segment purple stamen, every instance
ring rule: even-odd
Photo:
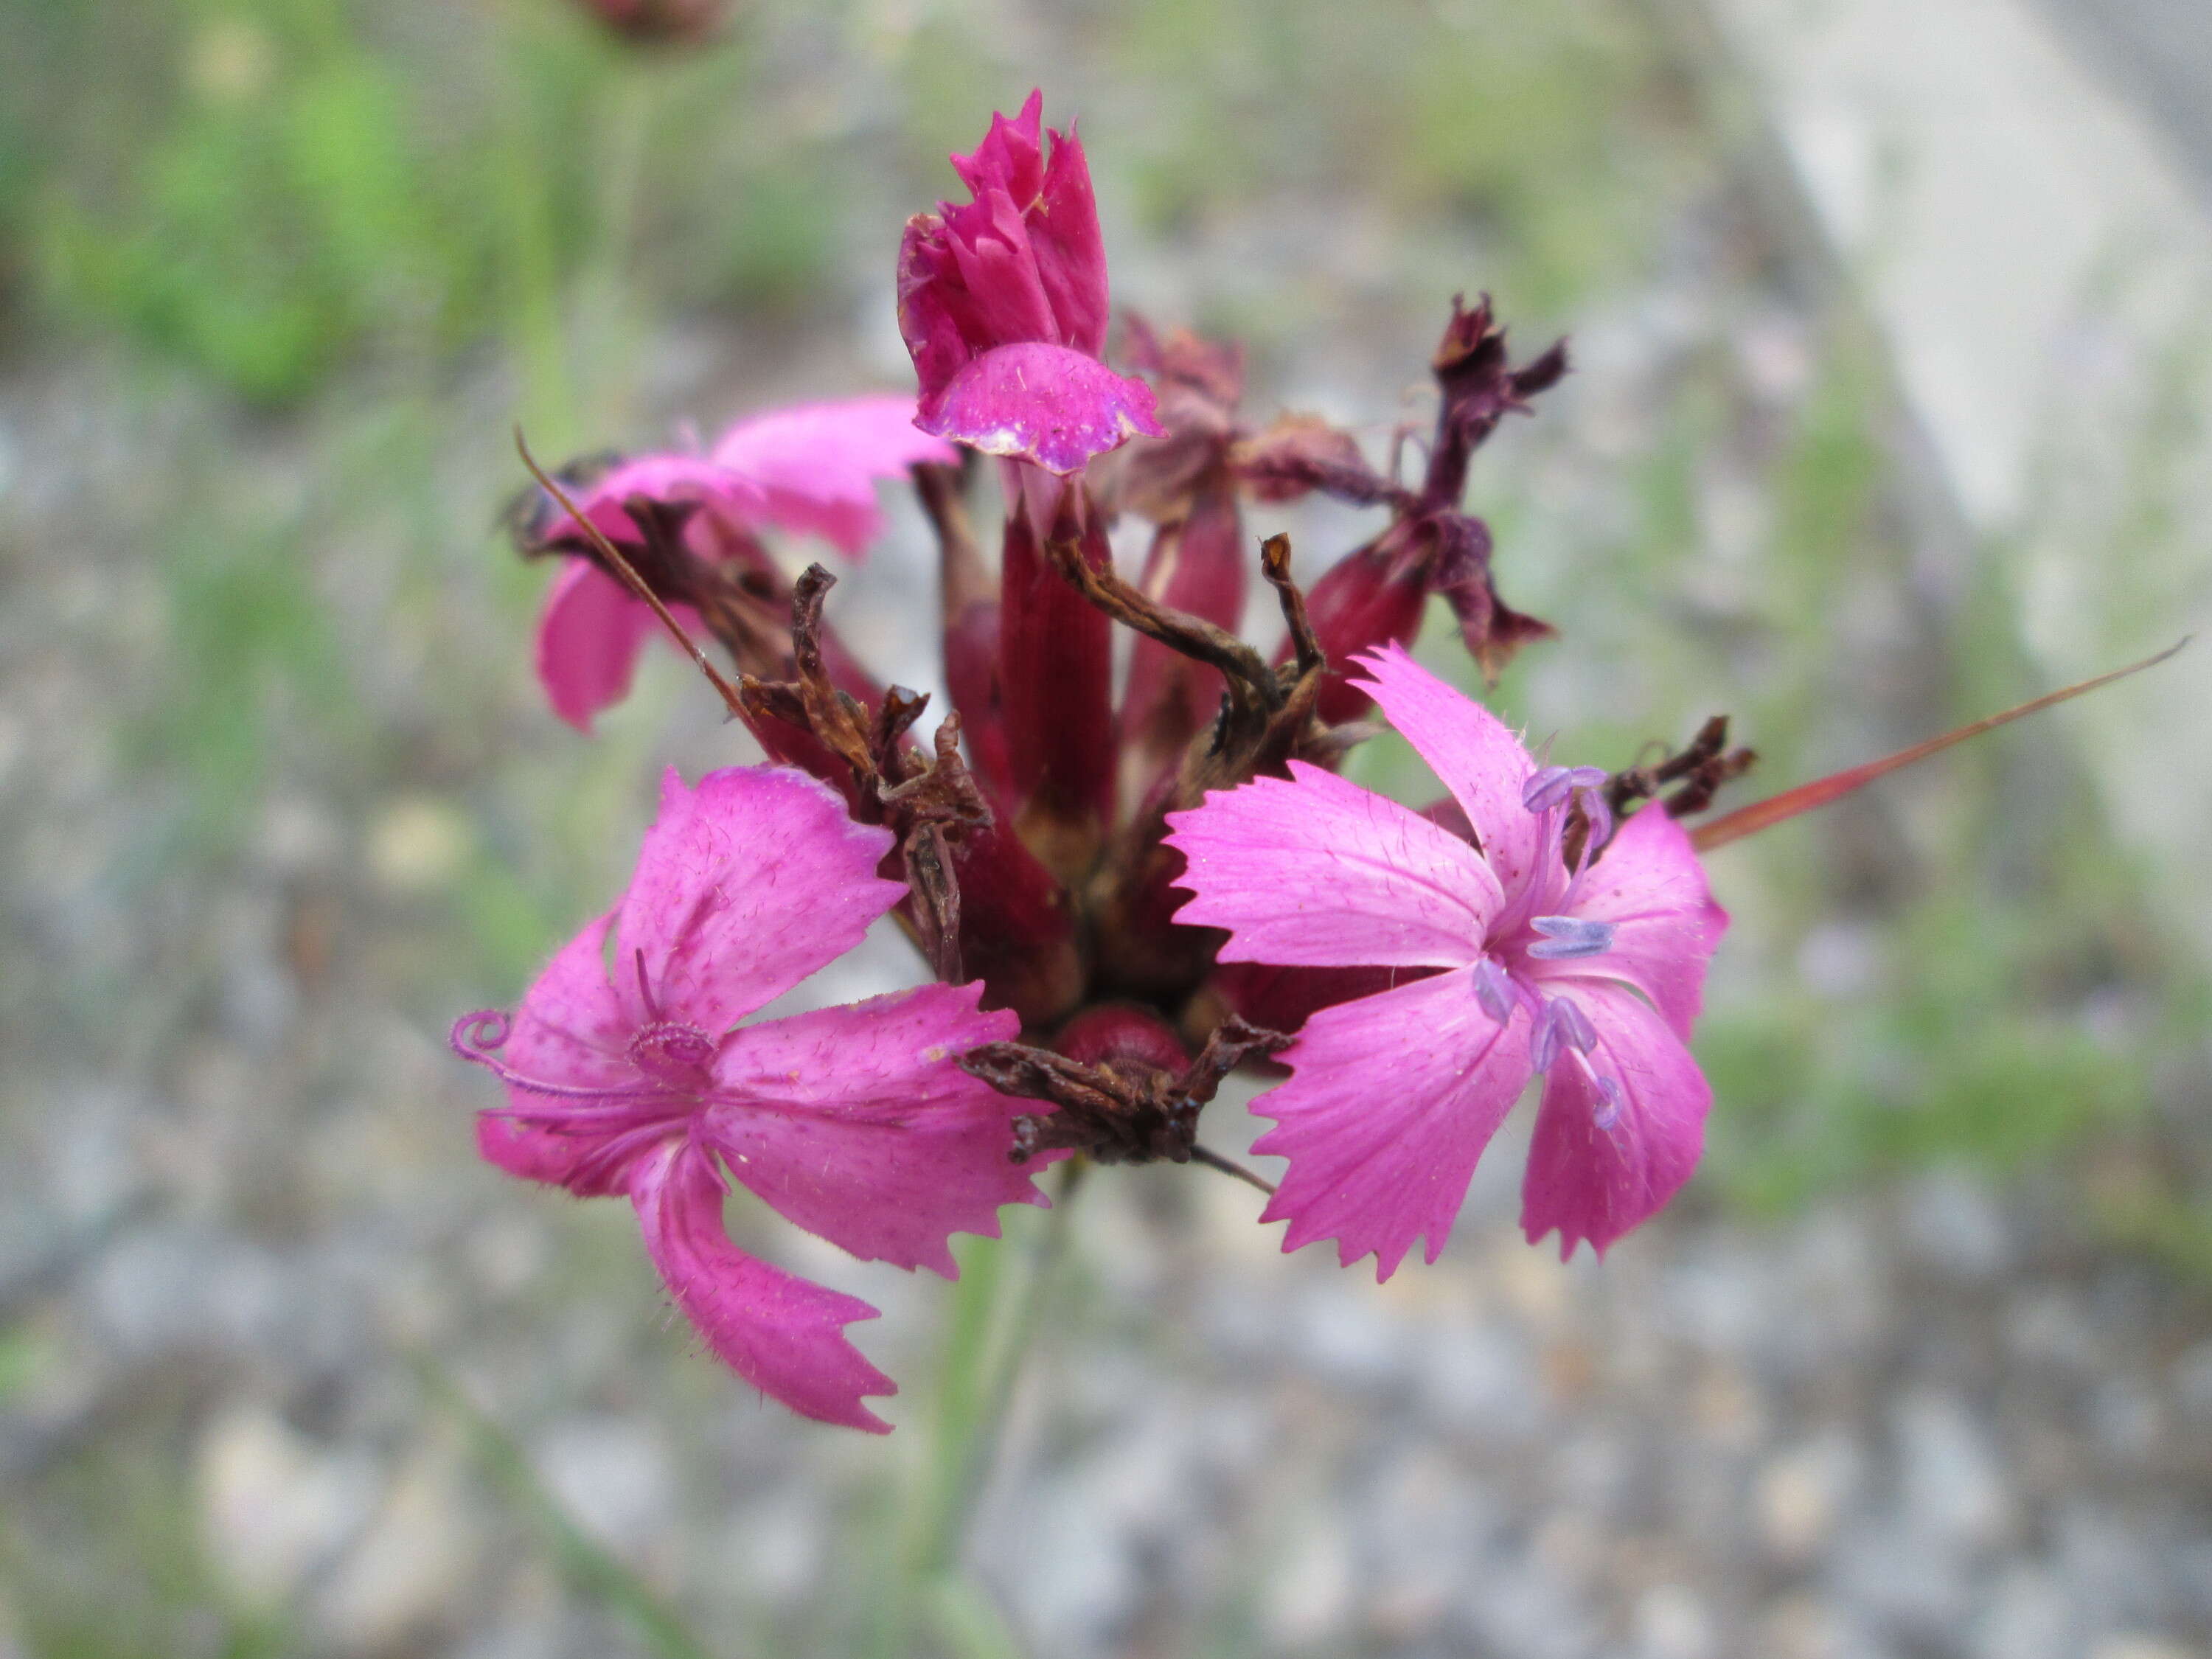
[[[449,1044],[455,1054],[488,1070],[511,1086],[545,1098],[586,1101],[599,1105],[668,1102],[678,1093],[665,1081],[644,1077],[633,1087],[554,1084],[537,1079],[516,1071],[494,1055],[511,1036],[512,1020],[501,1010],[479,1010],[458,1018],[449,1035]]]
[[[1553,1005],[1547,1005],[1538,1018],[1531,1039],[1529,1057],[1533,1070],[1539,1073],[1547,1073],[1557,1057],[1559,1046],[1559,1034],[1552,1011]]]
[[[680,1022],[659,1021],[641,1028],[631,1040],[627,1056],[638,1069],[672,1085],[701,1091],[709,1085],[706,1068],[716,1049],[715,1041],[700,1027]]]
[[[1581,1053],[1587,1054],[1594,1049],[1597,1042],[1597,1034],[1588,1017],[1577,1003],[1565,996],[1552,1000],[1550,1009],[1559,1027],[1561,1039]]]
[[[1494,959],[1486,957],[1475,966],[1473,977],[1474,994],[1483,1011],[1501,1025],[1509,1019],[1513,1010],[1515,1000],[1510,978]]]
[[[1574,960],[1601,955],[1612,947],[1616,930],[1614,923],[1569,916],[1540,916],[1531,919],[1530,925],[1545,940],[1528,947],[1528,956],[1540,960]]]
[[[1602,1103],[1593,1114],[1593,1125],[1601,1132],[1610,1132],[1618,1121],[1624,1102],[1622,1087],[1615,1079],[1600,1074],[1593,1074],[1595,1082],[1602,1098]]]
[[[1550,765],[1535,772],[1525,781],[1522,794],[1524,808],[1532,812],[1541,812],[1564,804],[1577,789],[1595,789],[1604,783],[1607,775],[1601,769],[1591,767],[1571,768]]]
[[[1584,793],[1583,804],[1588,826],[1583,842],[1583,862],[1585,866],[1611,841],[1613,827],[1613,815],[1601,791],[1594,789]]]
[[[1531,1041],[1530,1059],[1534,1071],[1547,1073],[1565,1048],[1587,1054],[1595,1048],[1598,1036],[1585,1013],[1570,998],[1559,997],[1547,1000],[1538,1018]]]

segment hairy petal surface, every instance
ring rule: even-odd
[[[713,459],[759,489],[763,519],[782,528],[820,536],[857,560],[881,530],[882,518],[875,490],[877,481],[902,477],[909,466],[921,463],[955,464],[958,456],[950,445],[915,428],[915,401],[903,396],[872,396],[777,409],[741,422],[723,433],[712,451]]]
[[[1294,1071],[1291,1079],[1254,1102],[1254,1111],[1277,1121],[1252,1150],[1289,1158],[1289,1170],[1261,1219],[1288,1221],[1285,1251],[1322,1238],[1335,1238],[1343,1266],[1372,1251],[1380,1281],[1395,1271],[1417,1236],[1425,1236],[1430,1262],[1443,1251],[1480,1153],[1532,1075],[1528,1056],[1528,1016],[1520,1005],[1503,1025],[1483,1012],[1474,994],[1472,969],[1462,969],[1315,1012],[1281,1060]]]
[[[1603,921],[1615,929],[1610,947],[1600,957],[1579,961],[1529,961],[1525,969],[1539,980],[1571,975],[1614,976],[1637,988],[1656,1006],[1676,1036],[1686,1042],[1699,1011],[1706,967],[1729,923],[1729,915],[1712,897],[1706,876],[1684,828],[1654,802],[1631,817],[1571,891],[1567,913],[1579,920]]]
[[[1304,762],[1291,761],[1292,781],[1261,777],[1229,791],[1211,793],[1200,806],[1168,817],[1175,831],[1164,839],[1188,860],[1179,884],[1197,894],[1175,917],[1182,925],[1226,927],[1232,935],[1218,959],[1306,966],[1464,966],[1482,954],[1486,927],[1503,899],[1497,878],[1474,848],[1398,804]]]
[[[1598,1034],[1586,1067],[1571,1056],[1562,1056],[1547,1075],[1523,1184],[1522,1228],[1531,1244],[1555,1228],[1559,1232],[1563,1261],[1585,1239],[1601,1256],[1613,1241],[1659,1210],[1689,1177],[1700,1154],[1711,1090],[1692,1057],[1666,1021],[1626,987],[1607,981],[1588,979],[1573,981],[1570,992]],[[1621,1091],[1618,1103],[1610,1102],[1591,1079],[1591,1073],[1613,1079]]]
[[[745,1027],[730,1036],[713,1066],[716,1092],[704,1129],[735,1178],[791,1221],[860,1257],[957,1276],[947,1240],[954,1231],[998,1236],[1000,1205],[1043,1201],[1027,1173],[1010,1162],[1012,1115],[1025,1109],[960,1069],[958,1057],[978,1045],[1018,1036],[1019,1019],[1009,1011],[977,1012],[981,985],[936,985]]]
[[[1077,472],[1093,457],[1116,448],[1133,436],[1164,436],[1156,416],[1156,394],[1142,380],[1117,374],[1094,358],[1058,344],[1024,343],[998,347],[973,358],[951,376],[939,396],[924,399],[920,422],[923,430],[1000,457],[1025,460],[1060,477]]]
[[[736,1248],[724,1231],[720,1215],[725,1188],[708,1154],[684,1142],[661,1146],[632,1167],[628,1183],[648,1251],[674,1301],[717,1357],[762,1392],[816,1420],[884,1433],[890,1426],[862,1404],[863,1396],[895,1395],[896,1387],[842,1334],[844,1325],[878,1316],[870,1305],[777,1270]]]
[[[872,922],[904,895],[902,884],[878,878],[874,870],[893,842],[890,830],[854,823],[842,799],[830,787],[787,768],[730,768],[704,775],[695,790],[672,767],[664,775],[659,816],[647,833],[633,882],[620,909],[612,978],[626,1016],[635,1026],[655,1018],[681,1019],[714,1033],[757,1009],[856,945]]]
[[[1481,705],[1422,668],[1400,647],[1392,644],[1355,659],[1365,678],[1353,683],[1375,699],[1391,724],[1407,739],[1462,807],[1508,897],[1517,897],[1533,875],[1543,867],[1549,839],[1546,819],[1524,809],[1521,798],[1523,783],[1536,768],[1516,734]]]

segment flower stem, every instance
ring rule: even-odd
[[[911,1510],[892,1590],[879,1612],[874,1650],[884,1655],[905,1653],[910,1646],[909,1623],[926,1619],[938,1640],[959,1653],[985,1659],[1015,1648],[988,1596],[963,1577],[958,1562],[969,1523],[997,1460],[1008,1409],[1047,1313],[1067,1248],[1073,1197],[1089,1164],[1079,1157],[1063,1164],[1050,1211],[1035,1232],[1021,1267],[1014,1268],[1005,1241],[976,1240],[965,1249],[948,1334],[923,1486]]]

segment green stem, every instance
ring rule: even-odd
[[[648,154],[657,83],[652,65],[634,61],[632,53],[617,66],[604,93],[605,103],[599,116],[595,159],[595,245],[592,261],[596,278],[617,293],[628,276],[635,245]]]
[[[511,4],[501,12],[504,64],[501,91],[503,119],[499,140],[505,242],[504,277],[508,291],[507,310],[514,320],[521,383],[520,410],[525,425],[557,453],[567,451],[575,407],[562,325],[559,258],[548,173],[540,155],[520,41],[528,21]]]
[[[602,1606],[629,1624],[654,1659],[714,1659],[712,1653],[658,1592],[641,1576],[583,1531],[542,1483],[523,1449],[501,1426],[479,1408],[435,1358],[416,1355],[418,1372],[428,1394],[460,1426],[481,1466],[513,1505],[527,1517],[550,1546],[562,1576],[579,1595]]]
[[[1060,1264],[1066,1255],[1073,1199],[1086,1165],[1078,1158],[1063,1166],[1053,1204],[1030,1245],[1024,1271],[1010,1273],[1006,1241],[975,1239],[964,1249],[941,1370],[927,1472],[905,1528],[891,1589],[880,1608],[873,1650],[881,1656],[908,1652],[909,1628],[920,1613],[947,1650],[973,1659],[994,1659],[1019,1650],[994,1607],[959,1571],[959,1556],[972,1516],[995,1464],[1011,1401],[1049,1308]]]
[[[951,1569],[973,1512],[993,1470],[1012,1397],[1048,1310],[1060,1265],[1068,1249],[1074,1196],[1090,1164],[1079,1155],[1064,1164],[1042,1235],[1035,1248],[1025,1281],[988,1383],[980,1419],[972,1425],[965,1459],[940,1531],[940,1571]]]

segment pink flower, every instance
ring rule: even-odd
[[[1420,814],[1295,760],[1291,781],[1261,778],[1172,817],[1194,897],[1177,920],[1230,930],[1220,958],[1300,967],[1422,970],[1422,978],[1317,1011],[1281,1058],[1294,1075],[1255,1105],[1276,1123],[1254,1150],[1287,1157],[1290,1170],[1262,1219],[1290,1221],[1285,1249],[1334,1237],[1345,1265],[1371,1251],[1386,1279],[1420,1234],[1431,1262],[1443,1249],[1481,1152],[1534,1073],[1546,1077],[1523,1189],[1522,1228],[1532,1243],[1556,1227],[1565,1256],[1586,1238],[1598,1253],[1665,1204],[1696,1165],[1711,1092],[1685,1044],[1699,1007],[1706,964],[1726,925],[1685,831],[1659,808],[1645,807],[1611,836],[1597,769],[1540,768],[1502,722],[1389,646],[1359,659],[1367,693],[1443,781],[1474,833],[1472,842]],[[1570,865],[1564,854],[1572,806],[1601,855]]]
[[[747,532],[762,526],[820,536],[857,561],[882,527],[876,481],[901,477],[915,463],[957,461],[951,447],[915,429],[913,401],[901,396],[874,396],[786,408],[741,421],[724,433],[707,456],[667,452],[623,462],[573,497],[584,518],[617,544],[636,544],[641,533],[632,503],[692,506],[686,543],[704,557],[740,556],[751,545]],[[659,623],[617,578],[580,556],[568,562],[549,592],[537,635],[537,671],[557,715],[588,733],[593,715],[627,695],[640,650]],[[539,537],[540,544],[582,554],[586,545],[575,520],[563,513]],[[679,609],[678,616],[695,634],[703,631],[695,617]]]
[[[1109,317],[1106,265],[1091,179],[1079,138],[1042,129],[1042,94],[1034,90],[1015,119],[998,115],[974,155],[951,158],[974,199],[911,218],[902,242],[898,280],[899,321],[920,380],[921,429],[1065,477],[1136,434],[1160,436],[1152,390],[1141,380],[1114,373],[1101,362]]]
[[[716,1354],[750,1383],[809,1418],[884,1431],[861,1398],[896,1389],[841,1333],[876,1310],[754,1260],[729,1241],[720,1222],[727,1176],[789,1219],[860,1257],[956,1274],[947,1237],[957,1230],[996,1236],[1000,1204],[1044,1201],[1010,1159],[1012,1103],[959,1068],[963,1053],[1018,1032],[1012,1013],[978,1012],[981,985],[934,985],[779,1019],[738,1023],[849,949],[905,890],[874,873],[893,840],[888,830],[854,823],[830,789],[788,769],[718,770],[688,789],[672,769],[628,894],[554,957],[510,1022],[495,1011],[465,1016],[453,1029],[456,1051],[493,1069],[507,1085],[507,1103],[478,1118],[481,1152],[507,1171],[586,1196],[627,1194],[670,1295]]]

